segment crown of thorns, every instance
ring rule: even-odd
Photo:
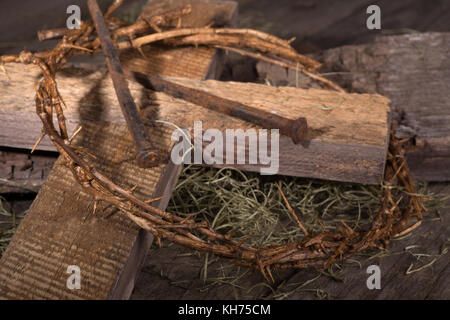
[[[402,142],[395,139],[393,125],[391,131],[383,186],[382,205],[375,213],[371,223],[366,229],[351,229],[343,220],[332,232],[323,225],[321,233],[310,233],[295,214],[282,193],[286,205],[304,236],[301,240],[279,245],[270,245],[262,247],[248,245],[241,241],[234,240],[231,234],[218,233],[205,221],[197,221],[160,210],[152,206],[151,201],[144,201],[133,195],[132,191],[123,189],[89,163],[89,153],[71,144],[72,140],[68,135],[62,107],[64,102],[58,91],[55,75],[72,55],[93,52],[99,50],[100,44],[97,38],[92,39],[94,28],[92,22],[82,22],[80,30],[65,30],[62,41],[51,51],[42,53],[32,53],[25,51],[19,54],[1,57],[1,65],[4,70],[4,64],[10,62],[38,65],[43,72],[43,76],[36,91],[36,112],[43,124],[42,133],[35,146],[47,134],[59,152],[64,156],[71,171],[78,182],[86,191],[94,196],[96,202],[103,201],[113,205],[138,225],[153,234],[159,242],[163,239],[200,251],[211,253],[230,260],[237,264],[259,270],[265,278],[273,281],[272,270],[284,268],[330,268],[338,261],[370,248],[384,249],[391,239],[405,235],[419,226],[422,221],[422,213],[425,209],[405,160],[405,150],[402,146]],[[177,29],[169,31],[163,31],[127,42],[115,42],[118,49],[134,47],[139,49],[142,45],[163,40],[172,45],[196,43],[232,49],[232,45],[238,43],[256,51],[272,54],[269,56],[233,48],[239,52],[301,71],[327,86],[337,90],[342,90],[337,85],[313,72],[320,64],[295,52],[290,46],[289,42],[255,30],[199,28],[201,29]],[[141,22],[126,26],[117,22],[117,18],[109,18],[112,9],[107,11],[105,17],[115,39],[122,35],[131,35],[136,29],[148,27]],[[57,115],[58,129],[52,122],[54,111]],[[162,19],[153,19],[155,23],[160,23],[168,20],[160,17]],[[402,210],[399,205],[401,201],[407,204]],[[276,60],[273,56],[279,57],[286,60]],[[210,34],[214,34],[214,41],[211,40]],[[179,13],[184,15],[187,9]]]

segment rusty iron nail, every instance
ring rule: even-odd
[[[131,80],[139,83],[149,89],[163,92],[176,98],[179,98],[214,111],[233,116],[258,125],[267,129],[279,129],[281,134],[289,136],[296,145],[306,139],[308,128],[306,118],[302,117],[294,120],[282,117],[273,113],[260,110],[243,104],[239,102],[219,97],[201,90],[190,88],[171,82],[154,75],[148,75],[137,72],[133,72],[125,68],[124,71],[126,77]]]
[[[136,158],[138,166],[144,168],[155,167],[158,163],[158,150],[153,147],[149,140],[130,91],[121,66],[118,54],[113,43],[107,26],[101,11],[96,0],[88,0],[88,6],[104,53],[106,57],[109,72],[112,79],[118,100],[129,130],[133,139],[137,150],[137,154]]]

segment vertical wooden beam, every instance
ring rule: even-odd
[[[94,200],[92,196],[84,192],[64,163],[64,158],[60,157],[0,261],[0,298],[11,299],[127,299],[131,294],[139,267],[145,256],[152,241],[152,236],[141,230],[132,222],[119,212],[108,206],[98,206],[97,211],[93,214]],[[144,199],[161,196],[165,197],[153,205],[161,209],[165,208],[182,167],[164,163],[152,169],[142,169],[137,167],[134,160],[135,151],[127,128],[123,124],[99,122],[84,119],[81,115],[83,129],[74,142],[96,156],[95,164],[118,184],[129,189],[138,184],[135,194]],[[217,63],[215,51],[191,48],[188,53],[176,49],[148,54],[148,64],[157,68],[148,71],[159,73],[201,79],[218,76],[215,67]],[[155,147],[167,156],[171,146],[169,129],[157,126],[148,129],[155,140]],[[73,265],[79,266],[81,274],[81,288],[72,290],[67,287],[68,267]],[[195,6],[201,7],[206,3],[210,14],[216,14],[225,4],[196,1]],[[168,4],[162,1],[150,1],[145,12],[157,13],[156,7]],[[227,2],[228,16],[233,16],[237,5],[233,2]],[[96,103],[99,110],[107,111],[100,98]],[[186,1],[171,1],[169,5],[175,8]],[[17,135],[22,131],[18,126]],[[162,61],[172,61],[166,65]]]

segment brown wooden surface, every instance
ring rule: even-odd
[[[437,181],[450,181],[450,63],[448,56],[450,37],[450,33],[413,33],[404,35],[377,37],[375,41],[367,44],[354,46],[346,46],[328,50],[323,53],[324,67],[324,72],[333,71],[345,72],[332,78],[354,92],[360,92],[379,93],[391,99],[393,111],[393,121],[397,122],[398,134],[404,137],[412,136],[416,137],[417,149],[407,155],[407,159],[415,177],[420,180]]]
[[[158,46],[156,43],[151,45],[142,47],[145,56],[135,50],[126,50],[121,53],[121,59],[124,66],[143,73],[159,74],[165,76],[181,76],[189,78],[213,79],[221,75],[223,54],[218,50],[212,48],[202,47],[195,48],[191,47],[170,48]],[[212,23],[216,26],[236,26],[237,22],[237,3],[233,1],[214,2],[210,1],[169,0],[156,2],[151,6],[145,8],[140,16],[157,16],[162,14],[171,8],[179,8],[184,7],[187,3],[191,4],[191,13],[182,17],[181,22],[183,27],[202,27]],[[176,20],[171,23],[172,27],[178,25]]]
[[[0,194],[7,193],[20,193],[37,192],[43,184],[51,170],[56,159],[56,154],[45,152],[38,152],[32,155],[13,149],[5,148],[0,149]]]
[[[98,207],[97,212],[93,214],[94,201],[91,196],[83,192],[64,163],[64,159],[60,157],[25,218],[0,262],[0,298],[17,299],[29,298],[40,299],[119,299],[128,298],[131,293],[139,267],[151,244],[152,236],[141,230],[133,223],[119,213],[113,212],[111,207]],[[108,95],[106,100],[101,100],[99,81],[108,77],[103,73],[100,79],[84,78],[88,82],[94,80],[94,86],[83,92],[80,108],[72,111],[81,114],[79,121],[83,128],[75,143],[82,146],[97,157],[96,163],[101,170],[108,175],[121,186],[131,188],[137,184],[136,194],[142,198],[165,197],[153,205],[165,209],[181,167],[163,164],[153,169],[140,169],[135,164],[134,157],[135,151],[127,129],[123,124],[106,123],[99,115],[109,111],[115,99],[114,94]],[[179,76],[203,78],[208,74],[214,77],[216,72],[211,69],[214,52],[209,55],[194,55],[178,57],[180,63],[207,66],[193,72],[182,70],[175,74]],[[171,146],[170,135],[172,130],[157,124],[148,129],[156,147],[167,156]],[[72,291],[66,288],[67,270],[68,265],[78,265],[81,270],[81,290]],[[30,96],[19,94],[22,103],[31,103]],[[39,80],[39,72],[35,68],[32,83]],[[86,115],[85,106],[95,110],[93,115]],[[24,117],[31,120],[32,114],[25,113]],[[69,96],[77,87],[68,88]],[[70,129],[74,129],[76,123],[69,124]],[[31,133],[26,130],[19,130],[26,135]],[[8,127],[2,126],[2,135]],[[151,1],[150,7],[159,2]]]
[[[309,140],[304,144],[294,145],[290,138],[281,135],[280,142],[280,174],[298,176],[375,184],[381,182],[385,162],[389,123],[389,100],[379,95],[346,94],[329,91],[312,89],[308,90],[288,87],[274,87],[258,84],[192,80],[179,78],[172,80],[184,85],[196,88],[270,112],[276,112],[280,115],[294,119],[302,116],[307,118],[309,127]],[[33,85],[40,71],[36,67],[10,64],[8,70],[11,80],[1,79],[0,93],[4,107],[0,109],[0,118],[5,124],[0,137],[0,145],[29,148],[34,144],[35,138],[40,132],[40,121],[33,113],[32,102],[34,98]],[[102,71],[92,72],[71,71],[60,74],[57,78],[59,90],[67,105],[65,115],[68,120],[68,127],[70,132],[83,119],[123,123],[123,119],[114,97],[112,83]],[[208,110],[161,93],[145,90],[135,83],[130,83],[130,88],[144,117],[154,118],[173,123],[183,128],[192,128],[195,121],[203,121],[203,129],[214,128],[221,130],[241,128],[245,130],[254,126],[241,120]],[[258,165],[235,165],[244,170],[260,171]],[[39,148],[53,150],[49,141],[44,139]],[[17,130],[23,122],[27,122],[27,130]],[[108,108],[98,108],[99,104],[108,105]]]
[[[0,261],[0,297],[6,298],[55,299],[101,299],[116,294],[115,287],[120,284],[120,277],[126,263],[131,257],[130,249],[138,242],[143,240],[138,235],[140,229],[120,213],[106,207],[93,213],[93,197],[84,192],[64,163],[64,159],[60,157],[6,251]],[[135,164],[133,155],[135,151],[126,126],[117,124],[103,125],[93,122],[83,122],[83,132],[77,139],[75,143],[87,149],[98,158],[95,162],[100,169],[123,187],[132,188],[135,184],[139,185],[136,194],[143,198],[151,198],[160,195],[170,198],[170,192],[157,187],[162,179],[176,180],[179,169],[170,169],[164,164],[150,170],[139,169]],[[72,291],[66,288],[67,270],[68,265],[78,265],[81,270],[81,290]],[[157,140],[158,148],[167,154],[170,147],[170,131],[156,128],[150,132]],[[132,287],[120,293],[125,295],[131,292]],[[127,284],[132,284],[134,279],[128,277]],[[162,201],[158,207],[165,207],[166,201]]]

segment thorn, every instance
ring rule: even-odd
[[[76,129],[76,130],[69,139],[69,143],[72,143],[72,141],[79,133],[82,129],[83,127],[81,126]]]
[[[131,33],[129,34],[128,35],[128,40],[132,46],[132,44],[134,39],[134,35]]]
[[[132,193],[137,189],[138,185],[137,183],[136,185],[135,185],[127,191],[130,193]]]
[[[60,90],[56,87],[55,87],[56,89],[57,97],[61,104],[63,105],[64,109],[68,110],[67,109],[67,106],[59,91]],[[55,84],[56,86],[56,81]]]
[[[77,49],[79,50],[86,51],[90,53],[93,53],[94,51],[90,49],[75,45],[71,44],[65,44],[61,47],[66,48]]]
[[[354,230],[347,225],[344,220],[339,221],[342,223],[348,232],[350,234],[354,234]]]
[[[89,152],[84,148],[80,146],[73,146],[74,149],[80,152],[84,153],[84,155],[85,155],[91,158],[91,159],[98,160],[98,157],[93,154]]]
[[[94,203],[93,214],[95,215],[97,209],[98,201],[99,200],[95,200]]]
[[[45,137],[46,133],[42,130],[40,137],[38,139],[34,145],[30,153],[32,154],[36,149],[44,137]]]
[[[165,197],[163,196],[155,198],[154,198],[144,201],[144,203],[148,204],[162,199]]]
[[[271,271],[270,266],[267,266],[266,269],[269,276],[273,284],[274,282],[275,284],[275,281]]]
[[[328,230],[323,223],[319,220],[317,220],[318,223],[323,230],[324,232],[328,232]]]
[[[259,266],[260,272],[263,276],[267,282],[269,282],[269,278],[267,276],[266,272],[264,271],[264,267],[260,264]]]
[[[162,29],[158,27],[158,25],[154,23],[153,22],[146,19],[143,20],[147,23],[147,25],[154,29],[157,33],[161,33],[162,31]]]
[[[147,59],[147,58],[143,51],[141,46],[140,46],[136,48],[141,55],[146,59]]]
[[[94,216],[97,210],[97,207],[101,207],[102,212],[103,210],[103,206],[101,201],[103,200],[99,199],[96,199],[94,203],[93,214]]]

